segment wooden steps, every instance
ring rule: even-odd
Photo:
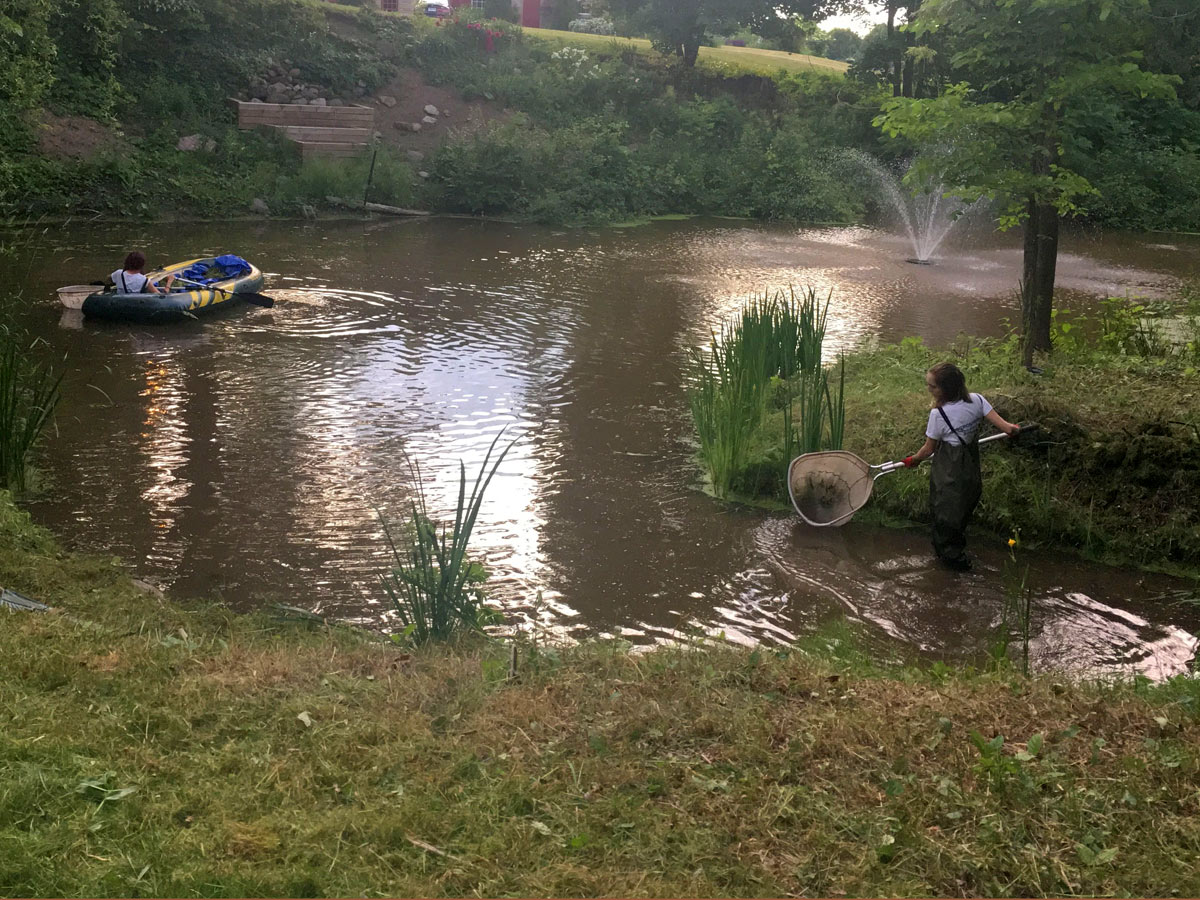
[[[246,102],[228,98],[238,112],[238,126],[240,130],[268,127],[280,132],[299,146],[303,159],[317,156],[346,157],[357,155],[371,139],[374,131],[374,111],[371,107],[355,105],[338,107]]]

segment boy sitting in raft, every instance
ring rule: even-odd
[[[145,255],[139,251],[132,251],[126,257],[123,268],[114,272],[110,277],[115,286],[116,292],[121,294],[162,293],[168,292],[175,278],[175,275],[167,275],[164,280],[164,289],[160,290],[158,286],[147,278],[143,273],[146,263]]]

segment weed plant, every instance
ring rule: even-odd
[[[17,334],[6,326],[0,329],[0,476],[9,490],[24,491],[28,486],[31,454],[43,433],[58,402],[61,374],[56,377],[49,367],[32,361],[29,352]]]
[[[418,466],[411,462],[415,494],[404,533],[397,539],[381,514],[381,519],[393,558],[393,569],[381,577],[382,586],[403,626],[396,640],[419,646],[435,641],[446,641],[465,632],[479,632],[495,618],[486,606],[482,587],[487,577],[483,566],[468,559],[468,546],[487,487],[513,444],[509,443],[492,462],[492,455],[502,435],[497,435],[490,446],[468,495],[465,465],[460,462],[459,490],[452,524],[439,523],[431,517]]]

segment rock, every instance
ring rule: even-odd
[[[423,127],[422,123],[416,122],[408,123],[408,127],[411,132],[416,133],[421,131]]]
[[[395,97],[388,95],[383,95],[379,97],[379,102],[383,105],[389,108],[392,108],[396,106],[398,101]]]
[[[265,100],[268,95],[268,87],[264,84],[262,85],[253,87],[250,92],[251,100]]]
[[[420,178],[425,179],[429,178],[429,173],[425,171],[420,171],[417,173]]]
[[[367,87],[365,81],[361,80],[357,81],[357,87],[364,89]]]
[[[427,115],[421,119],[423,124],[428,125],[436,125],[438,121],[435,117]]]
[[[181,137],[177,143],[176,149],[180,151],[195,151],[200,149],[203,143],[203,137],[199,133]]]
[[[342,99],[338,98],[332,98],[328,100],[328,106],[333,107],[342,107],[346,104]]]
[[[451,116],[451,111],[448,109],[443,109],[441,112],[442,117],[446,117],[447,118]]]
[[[270,212],[268,204],[261,198],[254,198],[250,205],[250,210],[256,214],[265,215],[269,215]]]
[[[304,87],[301,94],[307,99],[312,100],[316,98],[320,95],[320,91],[317,87]]]
[[[263,103],[264,101],[263,99],[255,97],[253,97],[247,102],[252,103]]]
[[[314,106],[319,106],[323,107],[327,105],[326,99],[322,97],[316,97],[310,101],[309,105]]]
[[[408,161],[415,164],[421,162],[425,157],[424,153],[412,149],[406,151],[406,156]]]
[[[356,97],[362,97],[366,95],[366,91],[365,87],[358,86],[355,87],[353,92]]]
[[[292,105],[308,105],[309,101],[305,98],[301,97],[296,97],[291,101]]]
[[[426,104],[424,107],[424,111],[427,115],[432,116],[438,116],[439,112],[437,107],[431,104]]]
[[[373,131],[373,138],[376,140],[382,140],[383,136],[382,132],[378,131]]]

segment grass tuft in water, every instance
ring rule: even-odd
[[[727,496],[744,477],[754,451],[754,437],[772,406],[783,410],[783,455],[782,470],[796,453],[840,448],[843,431],[842,374],[834,391],[822,362],[829,298],[820,299],[812,287],[801,292],[791,291],[751,297],[745,307],[713,337],[707,352],[696,350],[689,399],[700,443],[700,456],[718,496]],[[799,418],[794,417],[798,397]]]
[[[467,557],[468,546],[486,490],[503,460],[515,442],[510,443],[491,461],[502,432],[492,442],[469,494],[465,466],[460,461],[460,484],[452,525],[440,524],[431,517],[418,466],[411,462],[416,494],[410,505],[410,512],[403,536],[397,542],[385,518],[380,516],[392,552],[394,564],[392,570],[381,577],[383,587],[404,627],[393,639],[419,646],[435,641],[445,641],[465,632],[477,632],[496,618],[495,613],[486,606],[483,586],[487,576],[483,566]]]
[[[32,362],[29,354],[16,333],[6,328],[0,331],[0,475],[6,488],[19,492],[27,489],[30,471],[29,462],[33,450],[42,434],[59,399],[60,375],[55,377],[50,367]]]

